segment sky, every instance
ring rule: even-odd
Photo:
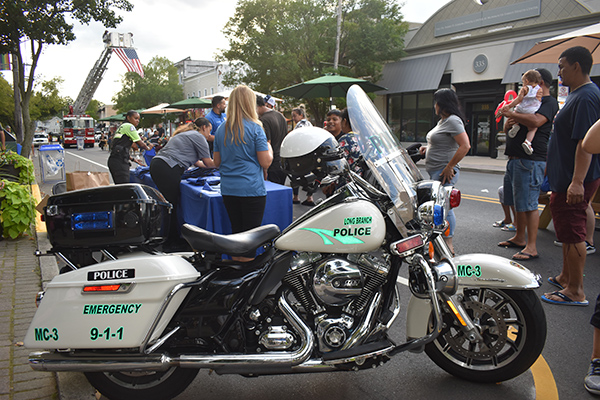
[[[202,0],[198,1],[180,0],[128,0],[135,6],[132,12],[119,12],[124,21],[114,30],[121,33],[132,32],[136,51],[143,65],[155,56],[159,55],[167,58],[174,63],[189,57],[195,60],[213,60],[218,51],[227,47],[227,41],[220,31],[234,14],[237,0]],[[100,23],[92,22],[88,25],[75,24],[74,31],[77,39],[66,46],[45,46],[36,69],[36,80],[41,81],[61,77],[64,81],[60,89],[60,96],[68,96],[75,100],[88,74],[103,51],[102,33],[106,30]],[[127,71],[123,63],[113,54],[108,64],[108,68],[93,98],[105,104],[112,104],[112,98],[121,88],[121,79]],[[400,4],[404,3],[401,9],[406,21],[423,23],[440,8],[452,0],[398,0]],[[12,84],[12,74],[5,71],[3,76]]]

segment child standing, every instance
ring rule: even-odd
[[[532,69],[524,73],[522,77],[523,86],[520,91],[516,99],[509,104],[504,106],[501,111],[503,113],[514,107],[516,112],[520,113],[531,114],[535,113],[541,105],[542,93],[540,85],[542,81],[541,74],[537,71]],[[529,155],[533,154],[533,148],[531,144],[534,138],[537,128],[529,128],[525,141],[522,144],[524,151]],[[515,124],[508,132],[509,137],[514,138],[520,129],[520,124]]]

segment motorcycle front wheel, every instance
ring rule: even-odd
[[[103,395],[112,400],[129,400],[133,399],[156,400],[167,400],[173,398],[185,390],[194,379],[200,370],[196,369],[184,369],[177,367],[172,367],[165,371],[100,372],[86,372],[85,375],[89,382]]]
[[[514,378],[524,372],[537,360],[543,349],[546,337],[546,318],[539,298],[530,290],[510,290],[487,288],[465,288],[462,292],[462,304],[483,339],[479,342],[469,340],[454,316],[446,312],[443,317],[444,322],[442,331],[438,337],[425,348],[427,355],[440,367],[449,373],[460,378],[476,382],[491,383],[503,381]]]

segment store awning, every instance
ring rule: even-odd
[[[503,84],[516,83],[521,82],[521,77],[523,73],[531,69],[540,68],[544,68],[551,72],[553,79],[557,79],[558,75],[558,59],[555,63],[521,63],[512,65],[508,65],[503,79],[501,83]],[[543,40],[546,38],[538,38],[540,39],[527,40],[515,43],[510,59],[510,63],[526,53],[538,42]],[[592,65],[590,76],[600,76],[600,64]]]
[[[377,83],[389,89],[387,91],[377,92],[379,94],[385,94],[434,90],[438,89],[443,74],[447,66],[450,57],[450,53],[399,61],[386,64],[383,70],[383,79]]]
[[[513,65],[508,65],[501,84],[517,83],[521,82],[521,77],[523,73],[531,69],[540,68],[544,68],[551,72],[553,79],[557,79],[558,67],[557,69],[558,59],[556,63],[521,63]],[[537,38],[539,39],[526,40],[515,43],[513,49],[509,62],[513,61],[525,54],[536,43],[545,39],[543,38]]]

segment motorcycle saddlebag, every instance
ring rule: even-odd
[[[139,252],[117,260],[105,262],[59,275],[48,283],[24,340],[25,346],[29,348],[63,349],[136,348],[143,343],[156,319],[160,317],[149,339],[150,345],[158,339],[189,291],[190,287],[182,287],[177,291],[173,291],[178,285],[196,281],[200,275],[192,265],[179,256],[169,255],[149,255]],[[171,296],[168,306],[164,300]]]
[[[44,208],[44,218],[49,238],[54,250],[83,248],[88,249],[101,249],[106,247],[157,244],[163,242],[169,227],[171,204],[167,202],[160,192],[149,186],[138,184],[121,184],[73,191],[51,196]]]

